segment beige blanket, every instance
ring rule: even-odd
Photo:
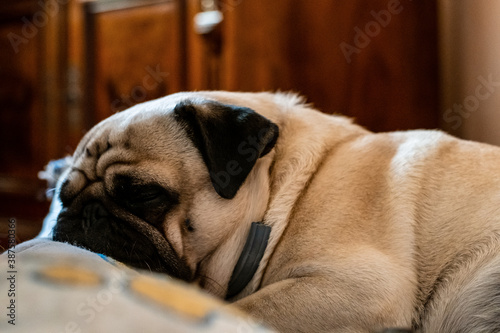
[[[0,332],[200,332],[271,332],[217,299],[213,298],[194,287],[162,275],[145,272],[138,272],[103,256],[66,244],[54,242],[46,239],[36,239],[18,245],[0,255],[0,307],[1,311]]]

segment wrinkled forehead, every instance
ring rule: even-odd
[[[96,125],[83,137],[75,151],[74,160],[76,161],[83,155],[101,154],[109,146],[119,146],[128,144],[124,138],[132,136],[142,129],[140,127],[145,127],[164,118],[168,118],[171,113],[172,108],[146,106],[146,103],[136,106],[124,111],[115,114],[102,121]],[[107,146],[102,147],[103,143]]]
[[[111,116],[97,125],[83,138],[73,156],[72,164],[61,186],[61,197],[69,199],[74,198],[85,188],[91,185],[100,186],[95,192],[101,193],[114,182],[112,177],[116,175],[125,175],[145,181],[157,181],[154,176],[163,173],[168,173],[175,175],[176,170],[183,170],[182,157],[188,149],[189,143],[183,129],[176,121],[172,111],[177,103],[166,103],[162,105],[145,103]],[[170,186],[175,184],[164,184]]]
[[[119,160],[123,162],[132,162],[136,159],[145,158],[154,153],[175,139],[181,129],[173,118],[172,113],[167,110],[148,111],[139,109],[127,111],[113,116],[96,125],[82,140],[78,146],[73,156],[73,167],[89,169],[91,164],[96,164],[95,169],[96,177],[102,177],[102,169],[106,168],[108,164],[113,163]]]
[[[84,155],[99,155],[108,148],[122,146],[128,149],[135,149],[133,143],[143,149],[149,141],[149,139],[157,139],[168,134],[175,136],[179,134],[180,128],[174,118],[173,111],[178,104],[188,101],[202,107],[209,100],[196,93],[178,93],[158,99],[139,104],[113,115],[94,126],[84,137],[79,144],[73,156],[76,163]],[[144,132],[149,132],[150,135],[144,135]],[[156,140],[158,144],[161,140]]]

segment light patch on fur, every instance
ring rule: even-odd
[[[427,157],[435,157],[436,152],[439,147],[438,142],[443,139],[443,133],[436,131],[414,131],[412,136],[408,136],[406,132],[396,132],[391,134],[391,137],[397,140],[404,140],[399,144],[397,152],[392,161],[390,172],[394,179],[400,178],[399,184],[403,185],[408,179],[409,175],[422,175],[422,170],[426,166],[422,163],[427,161]],[[410,179],[412,185],[418,182],[418,179],[412,180]]]
[[[306,98],[298,93],[290,91],[288,92],[283,92],[279,91],[274,94],[274,99],[277,104],[284,107],[291,107],[300,106],[310,108],[311,104],[306,103]]]
[[[390,134],[388,139],[397,142],[397,149],[390,163],[386,181],[388,193],[397,193],[387,202],[384,214],[388,222],[389,235],[399,235],[391,240],[392,245],[400,251],[391,255],[398,258],[397,262],[406,263],[404,271],[412,273],[408,278],[413,286],[407,290],[414,290],[418,282],[415,259],[416,251],[415,229],[419,219],[420,199],[423,190],[421,185],[426,183],[426,172],[428,160],[436,158],[438,151],[436,143],[442,138],[442,133],[435,131],[416,131],[412,137],[403,132]]]

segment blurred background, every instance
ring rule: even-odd
[[[8,219],[16,218],[16,236],[19,242],[37,235],[49,204],[45,196],[45,182],[38,179],[37,174],[49,160],[60,158],[72,153],[84,133],[105,117],[138,103],[183,90],[220,89],[238,91],[287,90],[298,91],[324,113],[339,113],[356,118],[357,122],[373,131],[402,130],[420,128],[440,128],[461,137],[500,145],[500,94],[496,91],[500,85],[500,20],[500,2],[493,0],[204,0],[5,0],[0,3],[0,178],[0,244],[6,245]]]

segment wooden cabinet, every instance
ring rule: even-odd
[[[437,11],[435,1],[382,0],[323,1],[297,0],[139,0],[87,1],[11,0],[0,3],[0,178],[0,240],[5,235],[8,218],[18,218],[18,235],[20,239],[32,238],[40,227],[48,205],[43,199],[44,183],[37,179],[37,173],[50,160],[72,153],[84,133],[99,121],[116,112],[141,102],[182,90],[216,89],[245,91],[292,90],[302,93],[323,112],[347,114],[371,130],[378,131],[438,127],[438,100]],[[202,11],[218,11],[221,22],[206,29],[195,29],[195,20]]]
[[[176,1],[155,0],[141,1],[129,1],[99,2],[90,1],[83,4],[85,45],[83,49],[86,63],[83,70],[85,81],[83,98],[86,102],[86,113],[91,116],[86,120],[92,125],[114,113],[136,104],[184,89],[184,59],[182,16],[180,3]]]

